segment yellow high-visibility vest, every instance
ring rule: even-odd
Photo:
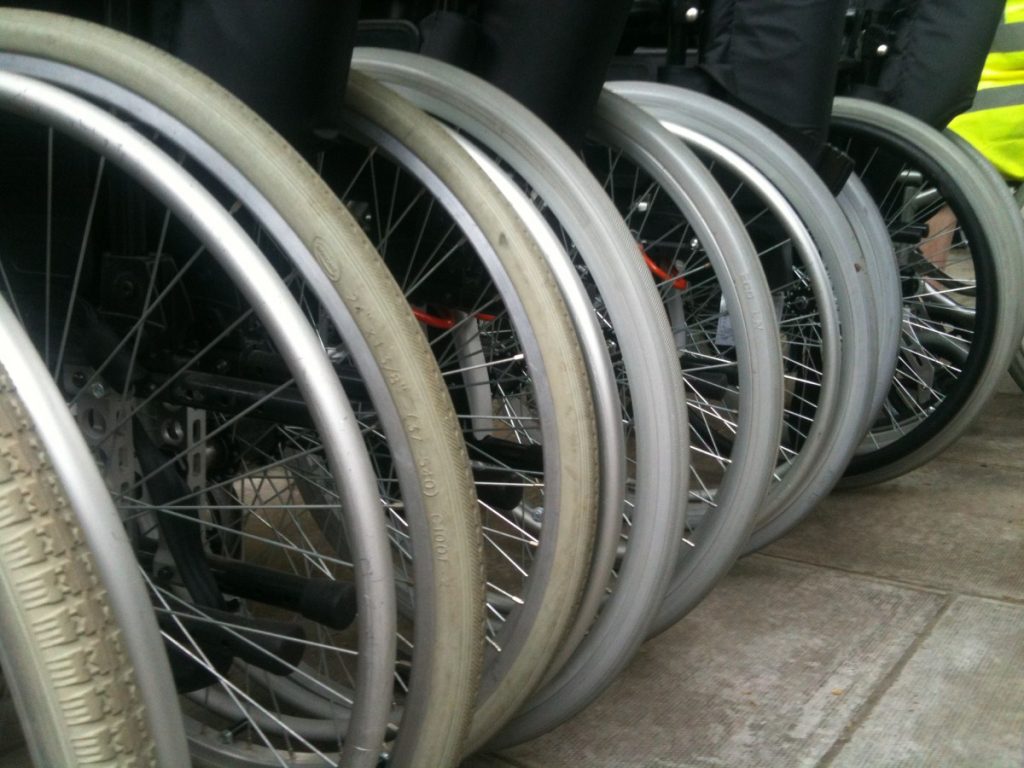
[[[988,158],[1007,179],[1024,180],[1024,0],[1007,0],[1003,21],[997,30],[990,52],[987,56],[976,96],[971,110],[955,118],[949,126]]]

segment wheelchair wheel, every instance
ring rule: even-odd
[[[837,201],[852,228],[867,269],[877,317],[878,347],[878,366],[869,413],[878,415],[888,394],[898,357],[901,334],[902,302],[899,273],[892,244],[885,224],[868,190],[856,175],[851,175],[837,197]]]
[[[782,424],[783,372],[775,310],[766,277],[731,193],[724,191],[696,156],[651,117],[625,99],[607,92],[598,104],[593,131],[597,144],[584,150],[584,157],[615,203],[650,262],[677,344],[690,415],[691,475],[684,547],[655,624],[659,629],[676,622],[699,602],[730,567],[745,545],[769,487]]]
[[[0,365],[0,494],[0,616],[0,665],[6,677],[0,677],[0,701],[11,698],[19,715],[9,730],[17,733],[19,720],[28,750],[36,765],[104,765],[145,766],[157,764],[157,746],[149,730],[154,726],[117,621],[85,533],[26,404],[4,366]],[[173,738],[175,725],[183,748],[184,738],[180,718],[157,726]],[[183,765],[187,762],[167,751],[166,736],[162,755],[169,763]],[[0,345],[7,360],[11,347]],[[5,307],[0,316],[14,320]]]
[[[619,390],[627,391],[620,368],[613,363],[607,330],[602,330],[595,308],[597,294],[592,284],[585,285],[572,260],[572,247],[564,230],[557,232],[536,201],[536,195],[531,199],[521,179],[517,182],[510,171],[463,135],[449,128],[455,138],[480,166],[510,204],[545,254],[567,302],[590,376],[599,447],[600,477],[600,502],[588,578],[573,626],[548,670],[548,676],[561,667],[582,640],[606,593],[608,578],[615,560],[623,522],[622,510],[630,504],[631,496],[626,485],[626,451],[630,429],[630,409],[623,406]]]
[[[157,148],[102,111],[48,85],[4,73],[6,104],[44,124],[11,118],[4,121],[5,190],[17,179],[24,196],[4,201],[4,293],[62,392],[115,500],[157,606],[179,693],[222,688],[237,706],[265,713],[268,705],[248,691],[248,667],[280,675],[296,673],[307,651],[341,657],[346,668],[336,672],[355,692],[346,737],[355,753],[383,742],[390,713],[395,627],[391,566],[375,479],[355,420],[330,361],[282,280],[224,209]],[[314,550],[301,533],[314,513],[292,496],[292,480],[312,459],[323,469],[318,481],[335,490],[346,517],[350,563],[318,550],[319,573],[301,567]],[[357,630],[348,642],[311,638],[304,620],[322,628]],[[295,403],[311,402],[308,417],[296,416]],[[42,212],[30,208],[38,193],[46,203]],[[266,747],[275,749],[264,730],[257,730]]]
[[[948,130],[944,133],[959,147],[964,150],[981,171],[990,178],[993,186],[1001,189],[1005,187],[1005,182],[993,165],[982,154],[963,138],[954,132]],[[1024,214],[1024,187],[1018,185],[1012,196],[1012,208],[1004,206],[1009,212],[1009,217],[1018,230],[1018,241],[1024,243],[1024,222],[1021,218]],[[1020,346],[1016,349],[1008,370],[1012,378],[1020,389],[1024,390],[1024,339],[1022,339]],[[1018,310],[1024,315],[1024,304],[1018,303]]]
[[[358,215],[422,321],[463,423],[470,460],[479,481],[488,590],[487,641],[483,680],[469,738],[470,744],[482,744],[509,719],[540,682],[572,622],[587,576],[598,505],[599,464],[589,379],[572,322],[555,279],[537,243],[487,175],[440,124],[385,87],[355,71],[346,87],[346,112],[339,117],[342,134],[358,137],[325,151],[317,165],[326,180]]]
[[[132,40],[80,22],[24,12],[11,12],[4,17],[4,67],[34,68],[55,81],[65,78],[185,144],[187,153],[238,187],[226,198],[243,200],[264,242],[274,238],[284,246],[277,263],[292,261],[291,285],[331,352],[335,381],[340,371],[358,405],[363,434],[389,454],[376,459],[381,485],[369,495],[388,499],[387,513],[358,522],[382,527],[390,519],[391,554],[376,553],[365,562],[372,570],[381,555],[386,566],[410,569],[416,584],[417,626],[404,629],[400,665],[377,666],[388,691],[374,702],[395,725],[402,710],[391,713],[392,697],[426,713],[388,735],[389,748],[443,764],[454,762],[459,752],[479,672],[481,615],[478,524],[465,456],[439,372],[403,297],[351,218],[312,172],[276,137],[222,91],[183,65]],[[359,677],[332,686],[303,666],[285,677],[249,663],[238,667],[286,716],[256,709],[233,689],[214,696],[198,690],[190,695],[209,719],[227,718],[239,728],[228,738],[207,721],[193,720],[190,733],[196,760],[216,764],[279,763],[283,743],[317,758],[346,750],[358,752],[357,763],[374,763],[385,736],[364,737],[359,717],[350,717],[352,700],[365,681]],[[251,494],[270,494],[260,501],[277,511],[264,522],[274,524],[299,502],[285,497],[305,482],[335,497],[330,473],[311,442],[275,443],[278,460],[261,462],[284,478],[246,472],[238,460],[239,444],[253,457],[268,450],[249,434],[249,442],[234,442],[231,462]],[[202,524],[215,529],[219,558],[236,559],[237,547],[252,538],[240,527],[245,504],[224,497],[239,494],[238,484],[218,482],[217,500],[226,521]],[[346,675],[354,639],[384,659],[395,642],[392,630],[368,632],[360,612],[359,623],[339,645],[327,677]],[[237,378],[283,376],[273,351],[257,345],[212,373]],[[306,508],[291,535],[310,538],[305,550],[327,545],[337,553],[356,540],[360,529],[349,526],[345,540],[324,541],[326,510]],[[301,404],[283,391],[272,392],[275,419],[305,427]],[[337,578],[331,568],[349,568],[330,556],[320,563],[308,553],[295,563],[309,577]],[[59,47],[64,63],[50,59],[53,36],[63,34],[74,43]],[[231,392],[235,411],[255,395],[243,388]],[[366,612],[368,618],[395,598],[391,591]],[[193,387],[192,394],[218,394],[224,379],[207,391]],[[214,319],[232,310],[214,302]],[[433,695],[445,697],[445,707],[430,705]],[[199,288],[213,290],[209,281],[198,278]],[[320,600],[342,597],[327,590]],[[353,513],[360,505],[345,504],[342,509]],[[192,123],[188,129],[171,112]],[[274,202],[254,191],[258,185]]]
[[[993,390],[1019,344],[1020,327],[1016,302],[1021,290],[1021,270],[1016,261],[1020,246],[1015,228],[1000,217],[1001,200],[974,164],[947,139],[910,117],[874,103],[850,99],[836,99],[830,140],[856,159],[859,174],[871,192],[889,228],[901,274],[904,312],[901,353],[887,402],[847,470],[844,485],[861,485],[897,477],[934,457],[966,429]]]
[[[849,223],[824,186],[786,144],[751,119],[713,99],[682,89],[647,83],[613,84],[616,91],[640,104],[686,140],[708,152],[717,147],[729,150],[764,176],[798,214],[814,241],[802,249],[806,268],[815,267],[806,277],[814,285],[815,309],[824,317],[818,349],[805,359],[789,359],[790,391],[798,395],[790,400],[788,428],[799,444],[799,451],[784,445],[779,466],[779,480],[770,489],[749,546],[755,550],[774,538],[774,528],[764,528],[780,516],[787,530],[832,489],[863,434],[876,382],[878,332],[873,319],[873,304],[866,266]],[[842,332],[841,340],[834,334],[836,321]],[[718,154],[715,163],[725,163],[726,155]],[[822,269],[814,261],[816,250]]]
[[[649,273],[630,234],[617,211],[577,157],[534,116],[498,90],[464,72],[431,59],[390,51],[356,50],[352,66],[385,83],[477,142],[530,194],[563,237],[576,268],[591,287],[598,322],[611,343],[612,360],[624,391],[622,422],[631,451],[628,507],[644,510],[632,518],[630,542],[613,581],[609,582],[617,550],[617,521],[603,520],[600,529],[613,535],[598,541],[591,586],[580,615],[591,617],[577,622],[570,648],[583,638],[567,665],[580,683],[573,695],[587,696],[585,687],[599,691],[633,655],[660,600],[677,555],[687,475],[679,469],[688,465],[682,386],[674,344]],[[599,607],[601,611],[595,623],[590,620]]]

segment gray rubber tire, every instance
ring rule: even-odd
[[[147,721],[146,705],[122,641],[121,629],[99,577],[92,552],[46,450],[22,400],[4,368],[0,364],[0,617],[0,660],[32,758],[39,766],[157,766],[156,750]]]
[[[211,170],[235,175],[223,181],[256,189],[269,207],[259,213],[275,216],[283,239],[304,261],[296,266],[345,313],[351,334],[345,339],[363,374],[373,383],[377,408],[396,452],[407,459],[399,463],[405,503],[424,511],[416,515],[425,569],[417,585],[436,610],[435,620],[422,624],[431,634],[418,644],[423,655],[415,660],[423,696],[411,729],[401,731],[404,749],[440,766],[456,761],[469,721],[481,669],[483,612],[479,522],[465,450],[440,372],[402,294],[356,222],[294,150],[235,99],[206,78],[161,51],[106,29],[63,17],[7,9],[0,18],[0,52],[66,65],[69,71],[51,73],[55,77],[90,75],[136,96],[143,107],[153,107],[179,122],[174,137],[192,149],[196,140],[214,153]],[[445,704],[436,706],[429,697],[436,694]],[[443,550],[448,557],[430,557]]]
[[[1021,390],[1024,391],[1024,339],[1022,339],[1021,344],[1015,354],[1009,370],[1011,376]],[[1014,195],[1015,204],[1022,214],[1024,214],[1024,185],[1018,185]]]
[[[771,321],[773,310],[765,278],[739,216],[703,164],[646,113],[612,93],[604,93],[597,104],[591,132],[598,145],[610,149],[612,167],[635,166],[657,187],[652,196],[663,196],[672,201],[666,212],[686,221],[701,246],[712,271],[702,272],[722,293],[732,326],[736,361],[740,381],[733,444],[728,466],[709,504],[700,498],[687,507],[702,506],[703,517],[686,539],[696,541],[694,548],[685,548],[674,569],[667,594],[676,619],[694,606],[732,565],[747,540],[774,466],[774,449],[778,444],[782,413],[782,367],[778,338]],[[575,656],[557,673],[490,746],[500,747],[538,736],[585,708],[614,678],[599,679]],[[636,200],[617,200],[618,207],[632,209]],[[624,548],[627,553],[635,545],[631,537]]]
[[[368,134],[390,155],[397,158],[402,147],[442,185],[437,195],[455,199],[458,217],[467,217],[490,249],[493,259],[480,251],[507,308],[526,355],[542,421],[545,471],[544,519],[522,606],[517,606],[508,617],[501,653],[489,652],[485,659],[482,684],[468,739],[469,750],[482,745],[510,719],[539,684],[573,622],[588,573],[598,503],[598,451],[589,379],[570,315],[545,256],[515,212],[479,166],[435,120],[386,87],[357,71],[351,73],[346,92],[346,106],[360,122],[350,126],[358,132],[364,120],[376,129]]]
[[[993,184],[1003,185],[1005,183],[991,163],[977,150],[964,139],[948,129],[946,133],[982,170],[991,179]],[[1012,378],[1020,389],[1024,391],[1024,338],[1014,354],[1008,370]],[[1018,185],[1013,195],[1013,205],[1018,212],[1024,215],[1024,185]],[[1024,313],[1024,301],[1018,302],[1021,312]],[[1019,236],[1024,238],[1024,234],[1018,232]],[[1024,258],[1023,250],[1019,258]]]
[[[660,188],[659,194],[667,195],[702,247],[713,270],[732,328],[738,379],[737,408],[729,462],[710,503],[697,496],[688,503],[688,512],[700,512],[700,522],[692,525],[653,628],[654,632],[668,627],[695,607],[734,563],[746,544],[771,482],[783,417],[783,379],[782,358],[773,305],[766,277],[743,222],[725,192],[693,152],[629,99],[617,96],[611,83],[596,108],[592,132],[599,142],[623,153],[624,158],[644,171]],[[691,412],[700,414],[701,397],[696,394]]]
[[[83,242],[89,243],[108,163],[151,195],[150,204],[162,209],[169,227],[173,217],[202,244],[181,265],[173,281],[205,254],[214,285],[226,289],[229,303],[250,308],[235,319],[235,329],[248,317],[258,320],[252,331],[264,330],[294,384],[298,400],[308,405],[309,422],[317,430],[325,468],[334,477],[340,511],[345,515],[352,557],[353,602],[360,620],[355,629],[359,666],[349,678],[355,686],[342,754],[354,765],[370,762],[386,737],[392,697],[397,629],[392,565],[377,483],[361,430],[323,344],[282,277],[228,211],[172,158],[121,120],[83,98],[39,80],[0,71],[0,103],[21,130],[35,128],[43,151],[24,155],[36,168],[20,166],[17,174],[43,177],[48,200],[60,196],[64,174],[52,174],[57,144],[90,159],[83,170],[92,180],[81,188],[92,193],[67,207],[83,217]],[[164,492],[153,502],[164,511],[174,503],[195,512],[190,487],[203,494],[205,510],[218,504],[220,481],[207,485],[200,450],[176,446],[177,456],[165,458],[155,441],[168,442],[159,431],[152,439],[137,415],[168,389],[158,384],[139,396],[132,384],[147,366],[137,357],[126,359],[123,379],[112,370],[132,334],[140,343],[153,323],[138,323],[108,347],[75,339],[72,328],[90,327],[87,290],[79,279],[94,252],[83,246],[62,251],[74,268],[54,270],[47,251],[40,274],[45,291],[67,287],[68,302],[40,301],[4,280],[13,311],[31,325],[40,320],[45,333],[36,337],[59,376],[58,382],[71,397],[83,437],[99,450],[87,461],[100,463],[127,512],[126,522],[139,519],[137,505],[147,506],[147,493]],[[50,243],[60,221],[46,207],[41,229],[3,253],[5,259],[30,258],[32,240]],[[223,599],[209,572],[190,583],[207,593],[186,607],[187,612]],[[94,358],[95,372],[76,383],[69,369],[74,355],[101,355],[108,348],[110,353]],[[198,649],[190,656],[223,685],[235,685]],[[177,628],[187,632],[165,597],[182,598],[150,581],[153,597],[175,617]],[[198,443],[206,438],[205,421],[197,427],[179,425],[180,434]],[[146,291],[140,317],[167,296],[165,291]],[[177,373],[188,371],[202,353],[179,356]],[[203,539],[189,543],[178,536],[176,542],[198,556]],[[228,418],[208,433],[210,438],[239,422]],[[174,266],[159,242],[155,245],[161,266]],[[62,334],[48,334],[57,313],[62,313]],[[209,353],[232,327],[228,326],[203,349]],[[199,302],[203,291],[192,282],[191,304]],[[129,626],[138,617],[120,611],[118,620]],[[192,652],[169,634],[164,636],[181,651]],[[192,329],[214,329],[214,323],[192,323]],[[265,403],[274,393],[265,391],[254,407]],[[31,222],[31,213],[20,211],[19,216]],[[110,439],[118,444],[116,451],[105,444]],[[194,572],[181,570],[183,580]],[[163,646],[154,641],[153,653]]]
[[[835,486],[863,435],[876,385],[878,331],[868,270],[849,223],[824,185],[788,145],[752,119],[712,98],[683,89],[651,83],[616,83],[615,89],[667,123],[677,122],[721,142],[755,165],[802,215],[809,232],[813,235],[831,281],[843,335],[839,381],[832,405],[823,405],[820,420],[816,417],[806,445],[781,481],[771,488],[748,547],[748,551],[759,549],[778,535],[774,531],[790,527],[805,516]]]
[[[840,98],[835,101],[833,115],[844,127],[864,126],[865,130],[889,136],[894,145],[910,145],[936,165],[956,183],[989,240],[991,266],[995,273],[992,283],[996,305],[992,319],[992,337],[984,360],[975,362],[977,376],[969,395],[954,413],[946,412],[927,437],[919,433],[915,439],[912,431],[899,439],[904,447],[886,453],[883,459],[870,435],[858,452],[856,461],[842,481],[843,487],[857,487],[895,478],[921,465],[940,453],[967,429],[994,390],[1020,344],[1022,330],[1019,297],[1023,289],[1024,265],[1018,256],[1023,248],[1019,214],[1005,185],[981,168],[942,134],[910,116],[888,107],[860,99]],[[887,441],[882,440],[883,450],[889,447]]]
[[[993,164],[989,161],[965,139],[947,128],[943,133],[955,146],[964,152],[980,173],[999,202],[993,213],[1001,218],[1004,223],[1002,230],[1004,234],[1002,241],[1008,249],[1021,248],[1013,262],[1017,264],[1021,274],[1024,274],[1024,225],[1024,193],[1018,188],[1017,192],[1012,192]],[[1015,303],[1021,322],[1024,326],[1024,302],[1020,301]]]
[[[878,414],[889,391],[896,364],[901,336],[902,318],[901,281],[891,241],[878,209],[868,191],[858,177],[852,174],[837,197],[837,201],[851,225],[870,277],[878,321],[878,367],[870,414]]]
[[[623,668],[635,652],[660,601],[677,556],[688,473],[688,442],[683,391],[673,339],[650,275],[621,216],[580,161],[539,119],[501,92],[465,72],[431,59],[393,51],[356,49],[352,66],[393,87],[425,110],[464,132],[499,158],[532,188],[567,234],[603,299],[601,320],[615,333],[631,394],[636,430],[636,507],[645,511],[635,519],[630,536],[636,547],[628,547],[612,589],[595,623],[580,623],[586,638],[572,657],[597,685]],[[597,584],[598,607],[610,573],[610,564]],[[616,541],[612,541],[609,553],[614,557]]]
[[[99,472],[93,470],[94,460],[60,391],[52,383],[47,368],[7,302],[0,297],[0,360],[31,426],[41,454],[50,462],[56,481],[74,516],[75,533],[81,536],[70,549],[89,552],[92,573],[102,588],[102,594],[94,593],[109,612],[104,621],[117,622],[116,640],[134,679],[132,696],[139,701],[148,735],[152,742],[153,764],[165,768],[187,768],[190,764],[181,713],[176,699],[163,694],[174,685],[171,669],[164,654],[153,654],[153,648],[161,645],[161,634],[151,609],[148,588],[136,569],[134,555],[123,524]],[[9,697],[0,702],[0,721],[9,722],[14,705]],[[0,739],[0,749],[9,745],[6,732]],[[42,725],[44,739],[52,738],[46,726]],[[18,732],[19,742],[25,744],[19,728]],[[62,764],[44,760],[43,765]],[[77,628],[87,634],[87,626]],[[45,724],[45,713],[39,721]]]

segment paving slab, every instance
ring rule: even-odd
[[[830,749],[882,682],[948,601],[942,595],[755,555],[741,562],[690,616],[643,647],[638,657],[614,685],[585,712],[547,736],[471,765],[539,767],[586,766],[593,768],[676,768],[696,766],[792,767],[815,765]]]
[[[1013,389],[1006,391],[997,391],[969,429],[951,446],[935,460],[940,466],[968,466],[975,465],[1024,469],[1024,430],[1020,429],[1024,421],[1024,393],[1014,384]]]
[[[834,493],[794,531],[763,551],[767,554],[956,592],[1024,602],[1024,398],[1019,390],[997,394],[971,431],[933,462],[898,479],[872,487]]]
[[[1001,393],[1020,393],[1021,389],[1009,374],[1009,372],[1000,379],[998,386],[997,384],[996,392]]]
[[[887,766],[909,768],[940,766],[975,766],[987,768],[1018,768],[1024,764],[1024,606],[1001,603],[962,596],[950,606],[855,731],[848,743],[834,752],[834,759],[825,763],[831,768],[861,768],[865,766]]]
[[[764,553],[747,559],[681,624],[644,646],[638,659],[592,708],[540,740],[471,762],[473,768],[557,768],[564,766],[643,768],[794,766],[833,768],[947,766],[970,768],[1024,767],[1024,436],[1024,396],[1008,376],[974,427],[936,461],[902,478],[873,488],[833,494],[805,523]]]
[[[938,460],[964,461],[982,464],[992,464],[1010,467],[1024,467],[1024,455],[1021,450],[1024,446],[1024,430],[1020,429],[1024,421],[1024,393],[1013,383],[1011,388],[998,390],[967,432],[958,439]]]

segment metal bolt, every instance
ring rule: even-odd
[[[90,388],[90,392],[93,397],[97,399],[103,398],[105,396],[106,392],[105,388],[103,384],[99,382],[95,382]]]
[[[637,210],[641,213],[645,213],[649,209],[650,203],[646,200],[642,200],[637,203]]]
[[[531,508],[530,514],[535,522],[542,522],[544,514],[544,508],[541,506]]]
[[[884,43],[877,46],[876,53],[877,57],[883,57],[887,55],[889,51],[888,45]]]
[[[164,422],[162,429],[162,438],[165,444],[175,446],[180,445],[184,441],[185,433],[184,428],[179,421],[169,419]]]
[[[689,7],[685,13],[685,18],[688,23],[692,23],[696,22],[699,16],[699,9],[695,7]]]
[[[126,278],[118,282],[117,287],[120,293],[123,298],[130,298],[135,294],[136,286],[132,280]]]

